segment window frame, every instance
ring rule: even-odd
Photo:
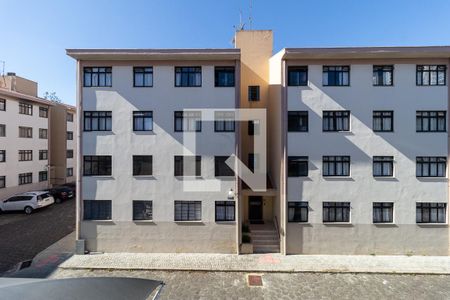
[[[384,86],[393,86],[394,84],[394,65],[373,65],[373,86],[377,87]],[[391,80],[390,84],[386,84],[384,80],[384,73],[390,73],[390,76]],[[381,85],[379,82],[381,77]]]
[[[447,111],[434,111],[436,110],[430,111],[429,111],[420,110],[416,111],[416,132],[447,132]],[[432,120],[435,119],[436,124],[436,128],[437,129],[433,130],[431,128]],[[444,121],[444,128],[442,129],[439,128],[439,124],[440,119]],[[424,123],[428,123],[427,126],[428,126],[428,130],[424,130]],[[435,113],[435,116],[430,115]],[[419,124],[419,119],[420,121],[420,127]]]
[[[447,84],[447,65],[441,65],[443,64],[439,65],[416,65],[416,86],[446,86]],[[428,84],[424,84],[423,80],[424,78],[424,73],[428,73]],[[439,72],[443,72],[443,83],[439,84]],[[431,81],[432,77],[431,73],[436,73],[435,76],[436,80],[436,84],[432,84]],[[436,70],[431,70],[430,67],[436,67]],[[423,68],[428,68],[428,70],[424,70]],[[443,67],[443,70],[438,70]],[[421,76],[418,75],[421,74]]]
[[[48,160],[48,150],[39,150],[39,160]]]
[[[202,67],[200,66],[175,66],[174,69],[174,86],[177,87],[202,87]],[[198,85],[194,85],[191,81],[192,78],[188,75],[194,74],[198,74],[199,73],[200,75],[200,82]],[[187,76],[187,85],[183,84],[183,75]],[[177,74],[180,74],[180,82],[178,85],[177,82]],[[183,69],[187,69],[187,71],[183,71]],[[197,69],[193,71],[189,69]]]
[[[152,221],[153,219],[153,201],[151,200],[132,200],[132,220],[140,222],[144,221]],[[138,204],[143,204],[144,209],[139,213],[143,216],[141,217],[140,217],[136,210],[139,209]],[[149,214],[147,210],[149,208],[145,205],[147,205],[150,204],[150,212]]]
[[[309,115],[308,111],[288,111],[288,132],[308,132],[309,130]],[[299,125],[300,123],[305,122],[306,120],[306,126],[304,125],[303,127]],[[295,128],[294,125],[294,121],[295,121]],[[296,118],[293,120],[291,119]]]
[[[174,111],[174,132],[201,132],[202,130],[202,115],[201,111]],[[184,119],[191,119],[195,120],[195,130],[190,129],[190,127],[187,131],[184,127],[186,126],[185,125]],[[177,120],[181,118],[181,128],[180,130],[177,126]],[[186,117],[187,116],[184,115],[188,113],[193,113],[198,114],[198,116],[194,116],[194,114],[191,115]],[[190,126],[191,122],[188,121],[189,122],[185,124]]]
[[[66,149],[66,159],[73,159],[74,157],[74,150],[72,149]],[[68,154],[71,153],[70,155]]]
[[[6,137],[6,124],[0,124],[0,137]]]
[[[372,205],[372,223],[375,224],[394,224],[394,202],[373,202]],[[389,218],[388,220],[385,219],[385,215],[383,211],[388,210]],[[376,216],[381,216],[381,220],[377,220]],[[379,211],[378,215],[376,212],[379,210]]]
[[[202,201],[194,200],[175,200],[174,203],[174,222],[200,222],[202,219]],[[183,218],[183,205],[187,206],[187,218]],[[177,218],[177,204],[181,205],[180,218]],[[191,219],[191,210],[192,206],[194,210],[193,215],[194,213],[194,218]],[[200,218],[197,218],[197,210],[199,210],[199,212]],[[195,206],[199,205],[199,208]]]
[[[322,156],[322,176],[325,177],[350,177],[351,175],[351,157],[347,155],[336,155],[332,156],[328,155],[326,156]],[[342,170],[344,170],[344,164],[348,164],[348,174],[337,175],[337,163],[342,163]],[[325,168],[327,162],[328,164],[333,163],[334,165],[333,170],[334,168],[334,174],[329,174],[330,169],[330,165],[328,165],[328,170],[326,175]],[[341,160],[337,160],[338,157]]]
[[[153,132],[154,127],[153,126],[153,111],[133,111],[132,115],[133,127],[133,131],[138,132]],[[151,123],[151,129],[145,129],[146,119],[150,119]],[[138,122],[139,120],[140,125],[142,125],[142,129],[138,129],[136,125],[137,120]]]
[[[260,86],[258,85],[249,85],[248,88],[248,101],[252,102],[256,102],[260,101]]]
[[[230,156],[214,156],[214,171],[215,177],[231,177],[235,176],[234,170],[230,168],[225,162]]]
[[[288,71],[287,78],[288,86],[307,86],[308,84],[308,67],[307,65],[305,66],[288,66]],[[293,72],[300,73],[298,80],[294,83],[291,76]],[[305,77],[305,81],[302,81],[301,78],[301,74],[302,72],[306,74]]]
[[[106,131],[112,131],[112,111],[84,111],[83,114],[83,131],[87,132]],[[97,123],[96,126],[97,130],[94,130],[92,124]],[[86,124],[89,124],[89,130],[86,125]],[[104,127],[102,126],[100,125],[104,125]]]
[[[6,150],[0,150],[0,163],[5,162],[6,162]]]
[[[153,66],[134,66],[133,69],[133,87],[140,87],[144,88],[153,87],[154,75],[153,70]],[[137,85],[136,82],[136,75],[138,74],[142,74],[143,78],[143,82],[142,85]],[[146,75],[151,75],[151,81],[150,85],[146,85],[145,82]],[[146,70],[148,69],[152,69],[150,71]]]
[[[235,87],[236,83],[235,67],[233,66],[215,66],[214,71],[215,87]],[[223,72],[228,75],[231,74],[232,74],[232,84],[228,83],[229,84],[220,84],[219,75],[222,71]]]
[[[42,118],[48,118],[48,108],[46,107],[39,106],[39,117]]]
[[[351,111],[349,110],[326,110],[322,111],[322,131],[325,132],[350,132],[351,130]],[[338,120],[340,119],[344,119],[340,122],[342,122],[342,127],[345,128],[347,124],[347,129],[338,129]],[[326,120],[328,120],[328,128],[326,128]],[[332,124],[332,125],[330,128],[330,124]],[[335,128],[333,129],[329,129],[331,128]],[[347,122],[344,121],[347,120]]]
[[[325,223],[340,223],[351,224],[351,202],[343,201],[344,202],[325,201],[323,202],[322,203],[322,222]],[[337,209],[341,209],[341,219],[337,219]],[[334,208],[334,218],[330,218],[330,210]],[[325,209],[328,209],[327,220],[325,217]],[[343,209],[347,210],[348,208],[348,214],[346,215]]]
[[[26,161],[33,161],[33,150],[18,150],[18,160],[19,162]]]
[[[70,168],[66,168],[66,177],[73,177],[74,175],[73,169],[75,168],[72,167],[68,167]]]
[[[29,103],[21,101],[19,103],[19,114],[32,116],[33,114],[33,105]]]
[[[175,155],[174,158],[174,176],[177,177],[201,177],[201,156],[197,155]],[[194,170],[195,174],[191,175],[193,174],[186,175],[184,169],[185,157],[195,158],[194,162],[195,162]],[[180,167],[181,169],[181,174],[180,171]]]
[[[350,72],[351,70],[350,65],[325,65],[323,66],[322,67],[322,86],[339,87],[346,87],[350,86]],[[343,84],[344,80],[344,74],[347,73],[347,80],[348,80],[347,84]],[[342,84],[338,84],[338,80],[341,76],[342,73]],[[325,74],[327,74],[327,84],[325,84]],[[330,78],[334,78],[333,79],[333,83],[331,85],[330,82]],[[331,77],[330,77],[330,73],[335,75]],[[340,68],[343,70],[338,70],[338,68]],[[330,70],[331,67],[334,70]]]
[[[112,75],[112,67],[110,66],[90,66],[88,67],[84,67],[83,70],[83,87],[87,88],[88,87],[112,87],[113,78]],[[105,84],[100,85],[100,74],[104,74],[104,82]],[[86,78],[87,74],[90,74],[90,83],[88,86]],[[95,73],[96,75],[96,85],[93,84],[93,79]],[[100,71],[100,69],[104,69],[104,71]],[[91,68],[91,71],[86,71]],[[94,69],[99,69],[95,72]],[[109,80],[108,82],[108,78],[109,76]]]
[[[417,156],[416,159],[416,177],[421,178],[446,178],[447,176],[447,157],[439,156]],[[442,176],[435,175],[437,176],[430,175],[432,170],[432,164],[436,163],[434,164],[436,164],[436,174],[439,174],[439,170],[443,165],[444,171]],[[427,171],[429,175],[424,175],[424,168],[428,165],[427,169],[429,169]],[[419,164],[420,166],[420,173],[419,170]],[[421,173],[421,175],[418,174]],[[418,161],[421,160],[420,162]]]
[[[133,155],[132,158],[133,176],[138,176],[136,177],[143,176],[153,176],[153,156],[151,155]],[[144,169],[147,169],[142,165],[144,164],[149,164],[149,168],[150,170],[148,174],[148,172],[144,172]],[[149,159],[149,161],[142,161],[146,159]],[[149,171],[147,170],[145,170],[145,171]]]
[[[85,199],[87,200],[83,200],[83,221],[107,221],[112,220],[112,201],[110,200],[89,200]],[[92,212],[92,211],[94,204],[99,205],[101,203],[107,207],[95,207],[97,211],[95,216]],[[88,214],[87,213],[88,210],[92,210]],[[89,217],[88,219],[87,214]]]
[[[83,158],[83,176],[87,176],[85,177],[92,176],[112,176],[112,156],[110,155],[84,155]],[[97,164],[97,172],[93,172],[92,167],[94,162],[95,163]],[[87,172],[88,168],[86,166],[87,163],[91,163],[90,172]],[[102,168],[104,169],[101,173],[100,169]]]
[[[2,188],[6,188],[6,176],[0,176],[0,189]]]
[[[390,110],[374,110],[372,114],[372,128],[373,132],[393,132],[394,130],[394,111]],[[384,119],[390,119],[391,126],[391,130],[384,129]],[[376,128],[375,121],[379,119],[380,121],[380,129],[376,129],[375,126]],[[384,115],[386,114],[390,114],[390,116]]]
[[[233,111],[215,111],[214,114],[214,132],[235,132],[235,112]],[[228,124],[232,124],[231,129],[226,125]],[[222,125],[222,129],[218,128],[221,127],[218,125]],[[223,116],[218,116],[218,115],[222,115]]]
[[[48,171],[39,171],[38,177],[38,181],[41,182],[48,181]]]
[[[67,140],[73,140],[73,131],[68,131],[66,132],[67,136]]]
[[[309,221],[309,205],[308,201],[288,201],[288,209],[287,213],[288,223],[308,223]],[[289,214],[290,209],[294,209],[294,214],[292,220],[290,217],[290,212]],[[303,214],[302,213],[306,208],[306,219],[302,219]],[[299,218],[294,218],[299,215]],[[299,210],[299,212],[296,211]]]
[[[447,224],[448,220],[447,203],[443,202],[416,202],[416,224]],[[441,208],[443,208],[444,217],[444,221],[443,222],[439,222],[439,213]],[[431,221],[432,217],[432,210],[436,210],[436,215],[437,221],[433,222]],[[428,209],[428,217],[429,221],[424,221],[424,209]],[[419,208],[420,210],[420,222],[419,219]]]
[[[372,161],[372,169],[373,177],[394,177],[394,157],[392,156],[373,156]],[[391,173],[387,175],[383,175],[385,170],[385,163],[387,163],[390,165],[390,169]],[[380,168],[380,174],[375,174],[375,164],[381,164],[379,170]]]
[[[287,173],[288,177],[308,177],[309,175],[309,157],[307,156],[288,156],[287,169]],[[301,164],[305,164],[306,162],[306,174],[301,172],[303,170],[301,166]],[[295,165],[296,169],[292,171],[291,167],[292,169]]]
[[[25,172],[27,173],[22,173],[18,174],[18,185],[22,185],[29,184],[33,183],[33,173],[31,172]]]
[[[19,127],[19,138],[33,138],[33,129],[32,127],[20,126]],[[21,136],[21,132],[25,132],[26,133],[25,136]]]
[[[39,128],[39,139],[48,139],[48,129],[44,128]]]
[[[74,120],[74,115],[73,113],[69,113],[69,111],[66,115],[66,121],[69,122],[73,122]]]
[[[236,210],[235,201],[231,200],[218,200],[216,201],[215,202],[215,222],[235,222]],[[218,207],[224,208],[224,218],[218,218]],[[227,218],[228,216],[228,209],[226,208],[229,208],[232,207],[232,218]]]
[[[0,111],[6,111],[6,99],[2,98],[0,98]]]

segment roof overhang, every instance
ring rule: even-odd
[[[158,60],[162,61],[177,60],[236,60],[240,59],[240,49],[228,48],[230,49],[66,49],[66,54],[71,57],[77,60],[94,60],[98,61],[123,60]]]
[[[21,99],[30,101],[45,105],[52,106],[56,105],[51,101],[41,98],[28,95],[9,90],[1,88],[0,89],[0,96],[2,95],[11,97],[17,99]]]

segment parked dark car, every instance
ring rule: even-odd
[[[74,197],[74,193],[72,189],[70,187],[64,186],[59,186],[61,187],[56,187],[49,190],[49,192],[54,198],[56,203],[61,203],[61,202],[66,200],[71,199]]]

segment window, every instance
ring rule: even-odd
[[[27,103],[23,102],[20,102],[19,105],[19,114],[32,115],[33,111],[33,107],[32,104]]]
[[[350,202],[323,202],[323,222],[350,222]]]
[[[350,176],[350,156],[323,156],[323,176]]]
[[[447,158],[445,157],[416,157],[416,177],[446,177],[446,172]]]
[[[73,158],[74,154],[73,150],[67,150],[66,153],[66,158],[69,158],[67,159]]]
[[[308,222],[308,214],[309,210],[308,206],[308,202],[288,202],[288,222]]]
[[[45,129],[40,128],[39,131],[39,138],[42,139],[47,139],[48,137],[48,131],[49,130]]]
[[[111,220],[112,201],[110,200],[84,200],[83,203],[84,212],[83,215],[84,220]]]
[[[112,160],[111,156],[84,156],[84,165],[83,163],[84,176],[111,176],[112,174]]]
[[[232,67],[215,67],[215,87],[234,87],[235,85],[235,68],[231,66]]]
[[[73,168],[67,168],[66,171],[66,177],[72,177],[74,175],[73,170]]]
[[[39,117],[46,118],[48,118],[48,108],[44,107],[39,107]]]
[[[374,156],[373,159],[373,176],[376,177],[392,177],[393,175],[393,168],[394,160],[393,156]]]
[[[175,215],[174,220],[177,221],[201,221],[201,201],[175,201]]]
[[[234,132],[235,130],[235,115],[234,111],[216,111],[215,114],[215,119],[214,124],[215,132]]]
[[[447,207],[446,203],[434,203],[416,202],[416,223],[446,223],[446,213]]]
[[[73,122],[74,115],[71,113],[67,113],[66,119],[67,117],[67,122]]]
[[[258,120],[252,120],[248,121],[248,135],[250,136],[259,135],[260,129],[259,131],[260,125],[260,121]]]
[[[153,112],[151,111],[134,111],[133,114],[133,130],[136,131],[153,131]]]
[[[47,181],[48,179],[48,172],[46,171],[40,171],[39,174],[39,182]]]
[[[84,70],[84,87],[111,87],[112,85],[112,68],[110,67],[85,67]]]
[[[297,177],[308,176],[308,157],[306,156],[289,156],[288,159],[288,177]]]
[[[112,129],[112,112],[110,111],[85,111],[84,114],[84,131],[111,131]]]
[[[288,114],[288,131],[291,132],[307,132],[308,130],[308,112],[306,111],[289,111]]]
[[[215,220],[216,222],[225,221],[235,221],[235,202],[233,201],[215,201]]]
[[[260,99],[260,86],[248,86],[248,100],[251,101],[259,101]]]
[[[147,155],[145,156],[133,156],[133,176],[141,176],[145,175],[147,176],[152,175],[152,156]]]
[[[5,137],[6,135],[6,125],[2,124],[0,124],[0,137]]]
[[[350,82],[350,67],[348,66],[323,66],[323,86],[349,86]]]
[[[373,68],[373,85],[376,86],[392,86],[393,84],[393,72],[394,66],[392,65],[374,65]]]
[[[32,161],[33,159],[32,150],[20,150],[18,151],[19,155],[19,161]]]
[[[373,111],[373,131],[376,132],[392,132],[393,130],[393,124],[394,112],[392,111]]]
[[[152,220],[152,201],[137,200],[133,200],[133,220],[138,220],[136,221],[145,220]]]
[[[5,188],[6,186],[6,176],[0,176],[0,188]]]
[[[22,138],[32,138],[33,134],[32,133],[32,128],[30,127],[19,127],[19,137]]]
[[[202,84],[202,72],[201,67],[175,67],[175,87],[200,87]]]
[[[186,131],[191,132],[201,132],[201,112],[199,111],[175,111],[174,114],[174,121],[175,131],[178,132]]]
[[[288,67],[288,86],[306,86],[308,82],[308,67],[306,66],[290,66],[292,67]]]
[[[0,162],[5,162],[6,160],[6,150],[0,150]]]
[[[416,111],[416,132],[446,132],[446,111]]]
[[[32,173],[22,173],[18,175],[19,179],[19,185],[30,184],[32,183]]]
[[[4,99],[0,98],[0,111],[6,111],[6,99]]]
[[[323,131],[349,131],[350,129],[350,111],[323,111]]]
[[[152,87],[153,85],[153,67],[134,67],[133,70],[133,86],[136,87]]]
[[[201,176],[201,156],[174,156],[174,176]]]
[[[259,158],[258,154],[253,153],[249,153],[248,156],[248,168],[253,172],[255,172],[255,168],[258,169],[259,169]]]
[[[391,202],[374,202],[373,205],[373,223],[393,223],[393,210],[394,204]]]
[[[67,131],[67,140],[73,140],[73,132],[71,131]]]
[[[39,160],[47,160],[48,158],[48,150],[39,150]]]
[[[216,177],[225,176],[233,176],[235,175],[233,169],[228,166],[225,161],[230,157],[228,156],[216,156],[214,157],[215,161],[215,175]]]
[[[435,86],[442,85],[440,86],[446,85],[446,65],[416,65],[416,85],[421,86]]]

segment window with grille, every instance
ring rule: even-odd
[[[393,84],[393,74],[394,66],[392,65],[374,65],[373,68],[373,86],[392,86]]]
[[[446,132],[446,111],[416,111],[416,132]]]
[[[235,201],[215,201],[215,220],[216,222],[225,221],[235,221]]]
[[[153,131],[153,112],[151,111],[134,111],[133,114],[133,131]]]
[[[33,113],[33,105],[28,103],[22,102],[20,102],[19,105],[19,114],[30,115],[34,114]]]
[[[33,136],[33,132],[31,127],[19,127],[19,137],[22,138],[32,138]]]
[[[376,177],[391,177],[393,176],[393,172],[394,160],[393,156],[374,156],[373,159],[373,176]]]
[[[32,161],[33,159],[33,154],[32,156],[33,151],[31,150],[20,150],[18,151],[19,157],[19,161]]]
[[[350,202],[323,202],[323,222],[350,222]]]
[[[447,203],[434,203],[416,202],[416,223],[446,223],[447,221],[446,213],[447,209]]]
[[[133,70],[133,86],[136,87],[152,87],[153,85],[153,67],[134,67]]]
[[[175,201],[175,209],[174,220],[177,221],[201,221],[201,201]]]
[[[416,65],[416,84],[419,86],[442,86],[446,85],[446,72],[447,68],[446,65]]]
[[[447,158],[445,157],[416,157],[416,177],[446,177],[446,172]]]
[[[31,172],[29,173],[22,173],[18,175],[19,181],[19,185],[30,184],[33,182],[32,174]]]
[[[47,160],[48,158],[48,150],[39,150],[39,160]]]
[[[349,86],[350,84],[350,67],[348,66],[323,66],[323,86]]]
[[[152,220],[152,201],[142,200],[133,200],[133,220],[139,221],[146,220]]]
[[[46,118],[48,118],[48,108],[44,107],[39,107],[39,117]]]
[[[112,67],[86,67],[84,68],[84,72],[83,83],[84,87],[111,87],[112,85]]]
[[[376,132],[392,132],[393,130],[394,111],[373,111],[373,131]]]
[[[84,131],[111,131],[112,129],[112,112],[110,111],[85,111],[84,114]]]
[[[393,214],[394,204],[391,202],[374,202],[373,205],[373,223],[393,223]]]
[[[350,176],[350,156],[323,156],[323,176]]]
[[[330,131],[349,131],[350,129],[350,111],[323,111],[323,131],[329,132]]]
[[[83,203],[83,219],[86,220],[111,220],[112,216],[112,201],[110,200],[84,200]]]
[[[202,83],[202,72],[201,67],[175,67],[175,87],[201,87]]]
[[[309,209],[308,202],[302,201],[304,202],[288,202],[288,222],[308,222],[308,215]]]

